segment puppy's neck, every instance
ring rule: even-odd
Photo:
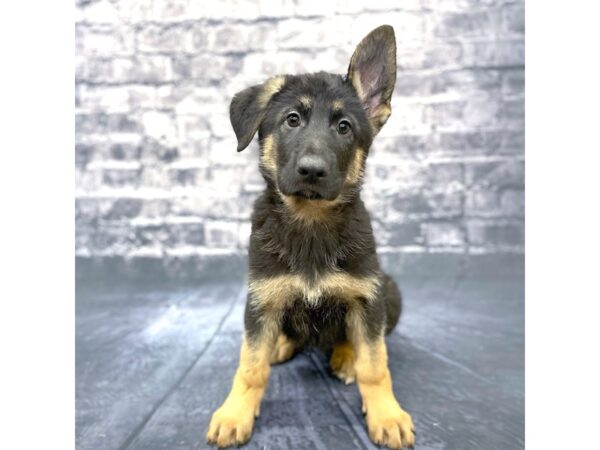
[[[291,224],[304,228],[319,230],[324,229],[336,228],[342,226],[354,204],[360,196],[359,192],[353,193],[351,197],[346,192],[334,200],[314,199],[308,199],[295,196],[288,196],[284,195],[278,190],[271,189],[271,195],[276,206],[275,210],[285,222]]]

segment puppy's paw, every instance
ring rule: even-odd
[[[350,384],[354,382],[356,377],[354,366],[355,359],[353,350],[350,344],[342,344],[335,347],[330,360],[330,366],[335,376],[346,384]]]
[[[394,400],[390,400],[374,405],[370,405],[367,409],[367,414],[366,419],[370,438],[376,444],[383,445],[395,450],[405,448],[413,448],[415,443],[415,436],[414,427],[411,416],[401,408],[399,404]]]
[[[284,334],[280,334],[278,338],[270,358],[270,364],[279,364],[291,359],[294,354],[295,350],[295,346],[293,342],[287,338]]]
[[[249,413],[241,409],[229,407],[228,405],[222,405],[212,416],[206,437],[208,443],[216,445],[220,448],[244,444],[250,439],[254,423],[254,416],[259,412]]]

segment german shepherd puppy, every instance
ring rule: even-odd
[[[391,114],[391,99],[396,77],[396,45],[393,27],[385,25],[374,30],[363,39],[352,56],[346,76],[324,73],[278,76],[235,94],[230,106],[230,119],[238,141],[237,151],[245,150],[258,130],[260,146],[260,171],[266,182],[266,189],[254,204],[249,252],[249,282],[245,318],[245,331],[238,367],[229,396],[212,417],[207,434],[207,441],[222,447],[245,443],[250,438],[269,376],[271,364],[285,362],[298,350],[311,346],[333,349],[330,363],[333,373],[346,383],[357,381],[370,438],[376,443],[395,449],[413,446],[415,441],[412,418],[400,406],[393,393],[384,337],[396,325],[401,309],[400,292],[392,279],[380,270],[370,219],[360,196],[365,163],[372,141]]]

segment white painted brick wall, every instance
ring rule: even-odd
[[[264,185],[256,169],[257,143],[238,155],[228,116],[228,103],[235,92],[277,73],[326,70],[344,74],[355,45],[371,29],[386,22],[394,26],[398,43],[398,76],[391,117],[375,143],[363,196],[372,213],[378,244],[384,252],[523,252],[524,208],[524,1],[461,0],[351,1],[232,0],[213,2],[182,0],[89,0],[76,2],[76,155],[77,255],[84,257],[107,256],[172,256],[242,254],[246,251],[252,201]]]

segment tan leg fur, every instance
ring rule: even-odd
[[[260,403],[267,385],[270,372],[270,361],[274,346],[274,340],[268,339],[250,345],[244,337],[240,354],[240,363],[234,378],[233,385],[227,398],[220,408],[213,414],[206,437],[209,443],[215,444],[219,447],[225,447],[242,444],[250,440],[255,418],[260,414]]]
[[[356,355],[354,367],[358,386],[363,401],[363,411],[366,415],[366,419],[369,436],[377,445],[385,445],[392,449],[398,449],[406,447],[412,448],[415,442],[414,427],[411,416],[401,408],[393,393],[392,382],[387,362],[387,351],[384,339],[382,335],[373,340],[367,340],[361,327],[356,321],[354,326],[349,329],[352,345]]]
[[[355,360],[355,354],[351,344],[348,342],[339,344],[334,347],[332,355],[330,359],[330,366],[335,376],[346,384],[350,384],[354,382],[356,377],[354,368]]]

